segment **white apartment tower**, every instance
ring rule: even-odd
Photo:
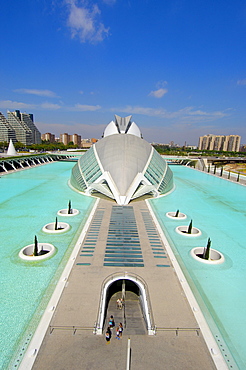
[[[199,141],[198,148],[200,150],[231,151],[238,152],[240,147],[241,136],[237,135],[217,135],[210,134],[199,137]]]
[[[33,116],[32,114],[22,113],[18,110],[13,111],[15,112],[11,112],[9,111],[7,112],[8,116],[8,121],[12,128],[14,129],[16,136],[17,141],[21,142],[25,145],[40,144],[41,142],[41,134],[38,130],[33,121]]]
[[[13,143],[17,141],[15,133],[15,131],[11,126],[3,114],[0,111],[0,142],[5,142],[9,143],[11,138]]]

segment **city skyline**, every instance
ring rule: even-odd
[[[198,145],[199,137],[207,134],[222,135],[240,135],[242,144],[246,144],[245,105],[246,83],[245,56],[246,5],[239,0],[222,3],[209,1],[203,4],[192,1],[155,1],[155,8],[149,0],[123,2],[119,0],[84,1],[66,0],[62,2],[42,0],[34,3],[29,0],[19,7],[17,1],[3,4],[0,23],[2,38],[1,46],[2,54],[1,63],[0,110],[7,117],[7,110],[19,110],[34,113],[36,126],[42,133],[51,132],[57,136],[63,132],[74,132],[85,138],[92,137],[99,138],[114,114],[122,116],[132,115],[147,141],[166,143],[173,141],[181,145]]]

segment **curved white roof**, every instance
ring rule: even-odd
[[[133,135],[116,135],[107,137],[99,141],[94,145],[103,170],[109,172],[119,192],[119,196],[124,196],[127,192],[137,174],[142,173],[150,156],[152,148],[145,140]]]
[[[118,204],[124,205],[129,203],[131,199],[135,199],[147,193],[156,196],[163,194],[169,191],[173,188],[173,179],[172,172],[169,168],[166,162],[149,143],[142,139],[141,133],[137,125],[131,121],[131,116],[123,118],[115,115],[115,122],[111,121],[107,126],[104,133],[104,137],[96,143],[84,154],[73,168],[70,183],[75,188],[88,194],[95,192],[99,192],[111,198],[115,199]]]

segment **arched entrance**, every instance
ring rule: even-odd
[[[102,334],[103,330],[107,323],[108,316],[114,313],[120,318],[121,317],[125,327],[131,326],[133,323],[133,315],[134,317],[134,323],[139,326],[141,325],[140,320],[142,321],[142,330],[149,335],[155,335],[155,329],[148,292],[146,283],[138,275],[130,273],[116,273],[107,277],[102,284],[101,293],[98,316],[95,328],[95,334]],[[117,298],[123,298],[124,304],[120,313],[117,309],[116,302]],[[137,323],[136,320],[139,320]]]

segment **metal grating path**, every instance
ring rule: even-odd
[[[104,266],[140,267],[144,266],[142,253],[136,221],[133,208],[132,206],[113,206],[112,209],[108,232],[104,261]]]

